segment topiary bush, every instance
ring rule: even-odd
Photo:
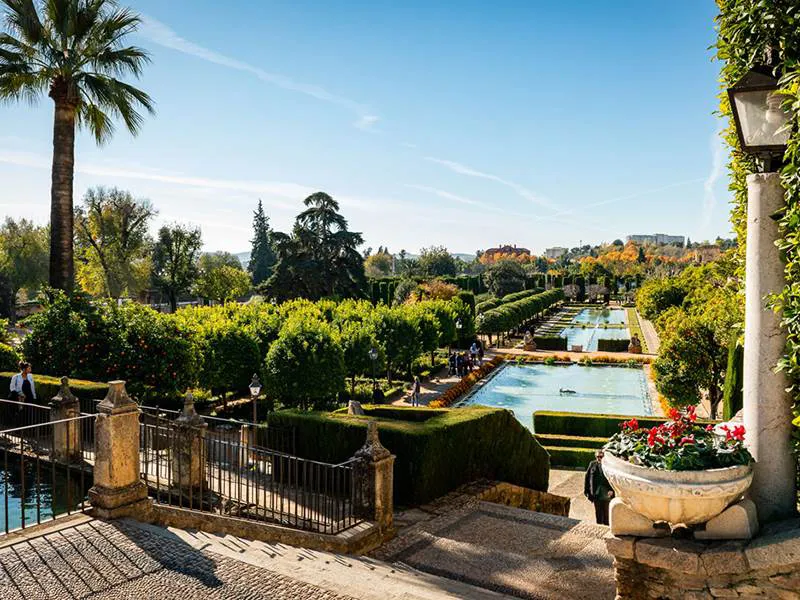
[[[264,390],[267,395],[278,400],[285,406],[307,408],[314,406],[329,406],[336,402],[337,395],[345,389],[345,368],[343,351],[329,325],[318,321],[294,318],[287,321],[278,338],[271,347],[265,359],[263,368]]]
[[[470,407],[455,409],[407,409],[387,406],[375,407],[366,405],[364,417],[349,416],[344,412],[330,413],[290,411],[278,411],[269,415],[269,424],[296,428],[297,453],[304,458],[337,463],[349,459],[365,442],[367,421],[377,419],[382,444],[397,456],[394,468],[394,503],[404,506],[423,504],[441,496],[461,485],[479,478],[495,479],[543,491],[547,489],[549,476],[549,458],[546,451],[509,411],[483,407]]]
[[[202,350],[202,362],[199,375],[200,386],[218,393],[237,392],[247,390],[253,374],[260,372],[261,358],[256,337],[245,329],[227,321],[222,321],[202,327],[200,335],[199,346]]]

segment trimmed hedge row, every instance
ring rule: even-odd
[[[598,339],[598,351],[613,352],[627,352],[629,347],[630,341],[629,339]]]
[[[559,289],[540,293],[509,303],[483,313],[478,323],[478,332],[485,334],[497,334],[515,329],[534,318],[536,315],[564,299],[563,291]]]
[[[535,288],[531,289],[528,289],[506,295],[502,298],[494,298],[482,302],[476,305],[476,312],[481,313],[486,312],[512,302],[515,302],[542,292],[542,288]]]
[[[102,399],[106,396],[108,389],[108,385],[104,383],[73,379],[70,379],[69,384],[72,391],[78,398],[95,400]],[[60,387],[60,378],[43,375],[38,375],[34,374],[34,382],[37,398],[39,402],[48,401],[57,394]],[[18,372],[0,372],[0,392],[6,398],[10,389],[10,384],[11,378]]]
[[[626,415],[576,413],[572,412],[544,411],[536,411],[533,415],[533,422],[535,434],[550,434],[564,436],[575,436],[604,438],[608,439],[619,431],[619,427],[622,422],[636,418],[642,428],[650,428],[664,423],[667,419],[662,417],[649,417]],[[716,421],[698,420],[698,423],[708,424]]]
[[[550,455],[551,465],[564,468],[587,468],[589,464],[595,458],[595,450],[591,448],[559,447],[552,447],[548,446],[546,449]]]
[[[568,342],[567,338],[558,336],[534,336],[534,342],[538,350],[543,350],[566,351],[568,348]]]
[[[467,407],[452,410],[377,406],[366,405],[365,416],[352,416],[341,412],[331,413],[290,411],[278,411],[269,415],[269,424],[284,427],[296,427],[296,453],[301,457],[335,463],[347,460],[364,444],[368,420],[377,420],[382,444],[397,457],[394,467],[394,496],[396,504],[403,506],[423,504],[447,493],[458,486],[479,478],[495,479],[539,490],[547,490],[549,475],[549,458],[547,452],[509,411],[482,407]]]

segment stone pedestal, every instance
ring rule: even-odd
[[[790,600],[800,598],[800,520],[773,523],[761,536],[749,541],[723,541],[701,542],[669,538],[657,539],[646,539],[631,537],[609,537],[606,541],[608,550],[614,557],[617,592],[616,600],[695,600],[719,598],[756,598],[779,600]]]
[[[205,481],[204,464],[205,440],[207,429],[207,425],[202,417],[196,412],[193,401],[193,397],[190,392],[186,397],[182,412],[174,422],[174,427],[171,454],[171,485],[184,495],[190,495],[203,489],[207,490],[208,486]]]
[[[126,393],[124,381],[111,381],[107,396],[98,406],[98,413],[95,423],[95,446],[94,485],[89,491],[89,497],[97,515],[104,518],[114,518],[133,514],[138,506],[147,502],[147,487],[141,479],[139,455],[140,438],[139,417],[140,411],[137,405]]]
[[[50,404],[51,409],[50,420],[56,422],[53,426],[53,439],[52,459],[61,462],[77,462],[81,461],[82,444],[80,427],[81,423],[77,418],[80,414],[80,407],[79,400],[72,393],[69,387],[67,377],[62,377],[60,388],[56,396],[51,399]],[[58,422],[69,419],[69,422]]]
[[[376,421],[369,421],[367,432],[367,439],[364,446],[355,453],[354,458],[359,459],[361,465],[357,469],[356,476],[360,482],[356,511],[365,518],[375,522],[383,533],[390,533],[393,529],[393,468],[395,457],[380,443]]]
[[[795,464],[791,448],[791,413],[792,399],[785,391],[789,384],[785,374],[773,371],[785,352],[786,334],[780,324],[781,315],[767,307],[767,297],[782,290],[785,283],[783,262],[775,243],[779,236],[778,224],[772,217],[785,206],[785,195],[778,173],[750,174],[747,179],[748,190],[746,273],[745,332],[743,376],[744,418],[747,445],[756,460],[753,483],[750,493],[758,511],[759,521],[764,522],[788,517],[795,512]]]

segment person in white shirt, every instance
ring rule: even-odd
[[[12,377],[10,385],[10,395],[12,400],[31,402],[36,400],[35,386],[32,374],[31,364],[23,361],[18,364],[20,372]]]

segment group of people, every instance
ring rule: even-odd
[[[450,353],[448,363],[450,376],[456,375],[463,377],[474,369],[482,365],[484,353],[482,345],[479,341],[474,341],[467,352],[456,352],[454,351]]]

